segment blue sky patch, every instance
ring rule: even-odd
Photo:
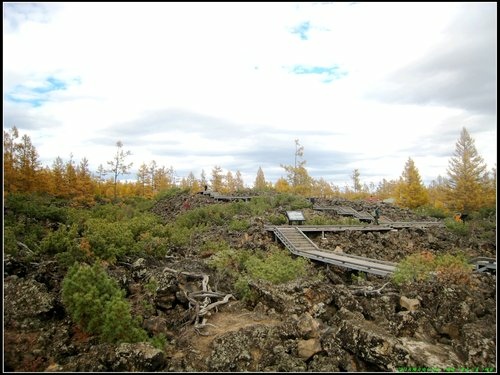
[[[47,93],[52,91],[63,90],[67,89],[67,84],[64,82],[53,77],[48,77],[45,81],[42,86],[36,87],[32,89],[34,92],[39,93]]]
[[[308,36],[307,34],[310,30],[311,29],[310,22],[308,21],[300,24],[294,28],[292,29],[291,33],[294,34],[298,34],[302,40],[308,40]]]
[[[8,101],[16,103],[27,103],[31,105],[33,107],[40,107],[42,104],[43,100],[32,97],[28,97],[14,93],[9,93],[5,95],[5,99]]]
[[[318,75],[322,77],[322,82],[328,83],[341,78],[347,75],[347,72],[343,71],[336,65],[330,67],[318,66],[312,66],[296,65],[290,70],[295,74],[311,74]]]
[[[30,105],[33,107],[40,107],[45,102],[49,100],[49,93],[56,91],[66,90],[68,86],[67,83],[54,77],[50,76],[36,86],[29,86],[21,84],[18,85],[9,92],[5,94],[5,99],[11,102],[18,103],[25,103]],[[79,82],[77,79],[75,82]]]

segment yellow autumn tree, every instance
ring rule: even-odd
[[[136,193],[141,196],[147,197],[151,197],[153,193],[152,184],[151,171],[149,167],[143,162],[140,166],[137,172],[137,180],[136,184],[137,186]]]
[[[94,179],[95,183],[94,187],[95,191],[94,191],[96,195],[104,196],[105,194],[106,189],[105,185],[106,181],[106,175],[107,173],[105,169],[102,164],[100,164],[97,169],[94,175]]]
[[[49,193],[50,193],[57,197],[66,198],[68,197],[68,188],[66,183],[65,174],[65,165],[63,159],[58,155],[52,164],[51,171],[51,180],[50,189]]]
[[[191,193],[197,193],[203,190],[199,182],[195,177],[193,173],[194,172],[190,172],[186,178],[182,178],[180,185],[181,188],[185,189],[189,189]]]
[[[14,192],[18,189],[18,185],[17,181],[19,176],[16,165],[16,152],[15,150],[16,140],[19,136],[18,130],[15,126],[8,131],[3,132],[4,136],[3,141],[3,162],[4,184],[4,194]]]
[[[232,193],[236,192],[236,181],[231,171],[228,171],[225,177],[226,184],[225,185],[224,191],[230,193]]]
[[[167,190],[175,186],[175,172],[172,166],[168,168],[164,166],[156,169],[152,181],[154,188],[158,192]]]
[[[484,202],[484,183],[487,179],[486,164],[475,147],[475,143],[464,126],[461,132],[460,137],[456,143],[456,149],[449,163],[447,170],[448,180],[447,178],[448,196],[451,207],[456,210],[468,212],[477,210],[483,206]]]
[[[412,209],[425,205],[429,203],[429,195],[426,188],[423,184],[419,173],[413,160],[409,158],[405,165],[403,172],[398,185],[398,189],[399,193],[397,197],[397,203],[402,206]]]
[[[277,193],[289,193],[292,189],[292,188],[286,179],[282,177],[280,177],[275,183],[274,187]]]
[[[261,167],[259,166],[254,184],[254,190],[258,191],[262,191],[266,189],[266,182],[265,178],[264,173]]]
[[[431,181],[428,188],[429,196],[429,202],[434,208],[447,210],[449,209],[447,199],[447,187],[446,180],[442,176],[438,176],[435,180]]]
[[[109,169],[105,172],[112,174],[113,178],[114,190],[113,195],[116,200],[118,193],[118,176],[129,173],[130,168],[132,167],[133,163],[126,164],[125,161],[126,157],[131,155],[131,151],[125,151],[121,148],[123,148],[123,143],[120,141],[116,141],[116,152],[112,160],[107,162]]]
[[[43,193],[47,193],[51,195],[54,190],[54,188],[52,185],[52,174],[50,168],[51,167],[46,166],[45,167],[41,169],[38,173],[38,181],[39,191]]]
[[[19,139],[19,130],[14,126],[8,131],[4,131],[4,138],[3,143],[4,149],[3,154],[4,190],[4,194],[11,192],[32,192],[41,191],[45,183],[40,184],[39,177],[42,169],[38,153],[29,136],[25,134]]]
[[[304,195],[310,195],[312,191],[313,185],[313,178],[309,174],[305,167],[306,161],[301,159],[304,153],[304,147],[300,145],[299,141],[297,138],[295,141],[296,148],[295,150],[294,161],[294,165],[281,165],[282,169],[283,167],[287,173],[287,179],[292,191],[297,194]]]
[[[362,184],[361,182],[359,169],[354,169],[352,175],[350,176],[352,181],[352,189],[349,185],[345,187],[344,196],[347,199],[355,200],[359,199],[363,199],[369,196],[369,188],[366,184]]]
[[[375,193],[378,198],[383,200],[386,199],[394,198],[398,195],[397,194],[398,181],[394,180],[389,180],[389,181],[384,178],[377,186]]]
[[[329,183],[323,178],[319,178],[318,180],[314,180],[313,183],[312,191],[311,192],[312,196],[317,197],[326,198],[330,198],[334,196],[339,196],[340,192],[339,188]]]
[[[73,201],[79,205],[90,206],[95,202],[93,193],[95,189],[95,181],[93,180],[91,172],[89,168],[89,164],[88,160],[85,156],[76,167],[76,190],[77,194]]]
[[[484,199],[484,207],[496,207],[496,191],[497,186],[496,181],[497,181],[496,170],[495,166],[488,175],[486,180],[484,183],[484,191],[483,195]]]
[[[73,159],[73,154],[70,154],[70,159],[66,162],[65,167],[65,181],[67,188],[68,194],[68,198],[74,199],[78,194],[77,187],[77,175],[76,170],[75,163]]]
[[[224,179],[222,168],[219,166],[215,166],[212,170],[211,186],[212,190],[216,192],[220,192],[224,190],[223,177]]]
[[[244,183],[241,172],[238,170],[236,171],[235,180],[235,185],[236,191],[240,191],[244,189],[245,189]]]
[[[21,142],[14,145],[15,153],[15,167],[18,172],[17,182],[19,183],[19,190],[25,192],[33,192],[38,191],[38,173],[41,168],[41,162],[38,160],[39,156],[29,136],[25,134],[21,138]]]

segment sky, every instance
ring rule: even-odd
[[[172,167],[179,180],[191,172],[199,179],[203,171],[209,180],[214,166],[234,175],[239,170],[247,187],[252,187],[260,166],[266,180],[272,182],[287,175],[283,166],[295,164],[296,139],[304,149],[302,158],[310,175],[341,187],[352,184],[352,174],[357,168],[362,183],[378,185],[381,181],[399,179],[409,158],[413,160],[425,185],[445,174],[462,130],[465,126],[489,170],[497,166],[497,3],[354,3],[340,2],[300,3],[215,3],[176,2],[148,3],[10,3],[3,3],[3,130],[16,126],[21,134],[29,135],[43,165],[50,166],[58,156],[65,161],[87,158],[92,172],[114,158],[119,140],[130,154],[125,160],[133,165],[128,178],[134,179],[141,164],[155,161],[158,166]]]

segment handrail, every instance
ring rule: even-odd
[[[386,276],[394,271],[395,266],[389,262],[380,261],[368,258],[343,254],[337,254],[323,251],[315,244],[297,227],[291,227],[314,247],[315,250],[305,250],[301,249],[288,238],[282,230],[283,228],[275,227],[274,232],[277,237],[285,246],[291,252],[296,255],[305,257],[319,261],[358,270],[383,276]]]
[[[397,264],[392,262],[365,257],[352,254],[338,253],[328,250],[320,249],[298,226],[274,226],[272,229],[276,236],[285,246],[289,251],[296,255],[319,261],[344,267],[358,270],[383,276],[387,276],[395,271]],[[468,262],[476,266],[475,272],[481,272],[494,270],[496,273],[496,258],[482,257],[475,257]],[[300,244],[294,243],[286,234],[286,230],[291,231],[301,236],[301,240],[305,240],[314,248],[300,248]]]

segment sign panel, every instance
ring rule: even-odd
[[[303,213],[300,211],[286,211],[287,216],[290,221],[305,221],[305,219]]]

